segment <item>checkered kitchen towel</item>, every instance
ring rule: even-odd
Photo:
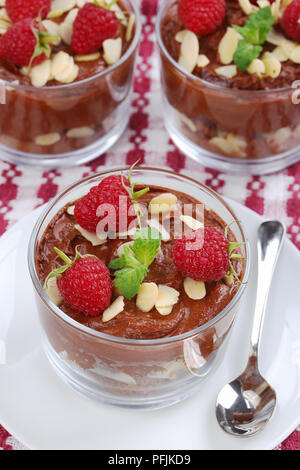
[[[47,202],[68,185],[80,178],[113,166],[131,165],[140,157],[142,164],[170,168],[175,171],[190,174],[221,194],[242,203],[267,218],[279,218],[286,224],[288,235],[294,244],[300,249],[300,162],[284,171],[268,176],[243,177],[229,174],[225,174],[203,167],[184,156],[175,146],[169,138],[164,128],[162,119],[158,64],[155,40],[155,22],[158,0],[140,0],[143,19],[143,30],[134,84],[134,94],[132,102],[130,123],[128,129],[117,144],[107,153],[89,164],[66,170],[44,170],[14,165],[0,160],[0,235],[21,218],[38,206]],[[0,425],[0,448],[6,450],[23,448],[22,444],[18,442]],[[300,450],[300,429],[295,431],[277,448]]]

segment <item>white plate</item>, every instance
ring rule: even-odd
[[[1,295],[0,340],[6,344],[7,364],[0,366],[0,423],[11,433],[28,447],[34,449],[194,449],[272,449],[293,431],[300,421],[300,317],[299,313],[300,297],[299,279],[300,265],[300,254],[289,241],[285,241],[272,287],[261,348],[261,371],[277,391],[278,404],[274,416],[263,432],[256,436],[248,438],[235,438],[224,433],[218,426],[215,416],[215,400],[218,392],[223,385],[243,370],[246,361],[255,295],[255,261],[253,265],[247,294],[235,325],[228,349],[221,365],[193,397],[172,407],[157,411],[133,411],[103,405],[78,395],[58,378],[48,363],[41,348],[38,318],[26,261],[28,238],[41,208],[25,218],[0,239],[0,277]],[[252,248],[253,259],[256,254],[255,247],[256,231],[262,219],[252,211],[234,202],[230,202],[237,215],[246,224]]]

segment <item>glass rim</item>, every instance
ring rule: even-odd
[[[154,167],[144,167],[140,166],[133,170],[133,174],[139,170],[149,172],[157,172],[172,176],[175,176],[197,185],[208,194],[219,201],[232,215],[237,224],[242,235],[245,246],[246,257],[245,258],[246,264],[242,283],[234,296],[225,308],[215,317],[194,329],[182,334],[169,337],[159,338],[146,340],[142,339],[134,339],[119,337],[103,333],[81,324],[70,317],[51,301],[47,295],[38,277],[36,269],[35,257],[37,237],[39,235],[41,227],[48,214],[55,206],[59,200],[73,189],[90,180],[113,173],[120,173],[128,170],[128,167],[119,167],[106,170],[81,179],[66,188],[47,204],[36,222],[31,235],[28,248],[28,265],[31,278],[36,291],[42,301],[51,312],[78,331],[111,343],[113,342],[129,346],[150,346],[171,344],[182,341],[195,336],[215,324],[227,314],[234,306],[243,294],[249,279],[250,265],[250,245],[242,222],[236,217],[234,212],[224,199],[213,190],[204,185],[198,181],[188,176],[176,173],[171,170]]]
[[[136,19],[136,26],[135,35],[130,46],[122,57],[114,64],[108,67],[102,71],[96,74],[81,80],[67,84],[63,84],[51,86],[35,87],[32,85],[16,84],[10,81],[4,79],[0,79],[0,80],[5,86],[9,86],[15,89],[25,90],[36,90],[41,93],[45,92],[49,92],[52,90],[57,91],[74,88],[81,86],[100,78],[114,71],[125,62],[132,54],[135,50],[138,45],[141,36],[142,26],[141,18],[141,14],[134,0],[127,0],[133,8]]]
[[[165,10],[166,5],[171,1],[169,0],[163,0],[159,8],[156,20],[156,27],[155,25],[156,35],[159,47],[169,61],[177,70],[177,71],[186,76],[186,78],[197,82],[203,86],[204,85],[209,89],[223,93],[242,95],[246,95],[250,94],[253,96],[259,96],[262,94],[270,95],[273,94],[278,94],[284,91],[291,91],[294,89],[290,86],[279,88],[263,90],[250,90],[238,89],[222,87],[221,85],[217,85],[213,83],[196,76],[182,68],[172,57],[169,53],[164,44],[161,35],[161,30],[160,26],[163,13]]]

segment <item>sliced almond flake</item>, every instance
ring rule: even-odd
[[[45,281],[44,288],[44,289],[46,293],[52,302],[57,306],[58,306],[63,302],[63,298],[58,288],[57,283],[57,277],[53,277],[49,279],[47,283]]]
[[[218,52],[221,63],[226,65],[230,64],[233,60],[233,56],[238,46],[238,44],[241,38],[240,34],[233,28],[232,27],[228,27],[226,32],[224,36],[222,38],[219,44],[218,48]]]
[[[197,128],[193,121],[184,114],[179,112],[178,113],[179,117],[182,122],[193,132],[197,132]]]
[[[61,16],[66,12],[73,9],[76,5],[77,4],[76,0],[52,0],[51,6],[51,10],[48,15],[48,18],[56,18]]]
[[[180,220],[193,230],[198,230],[199,228],[203,228],[203,223],[192,217],[187,215],[180,215]]]
[[[98,60],[101,56],[100,52],[95,52],[95,53],[83,55],[76,55],[74,58],[76,62],[87,62],[91,61]]]
[[[31,80],[31,84],[35,87],[42,87],[46,85],[49,79],[50,81],[51,77],[51,62],[50,60],[46,60],[42,62],[42,63],[31,68],[29,75]]]
[[[284,62],[288,60],[289,58],[288,56],[284,50],[281,46],[277,46],[272,52],[272,53],[280,62]]]
[[[61,137],[59,133],[48,133],[50,134],[41,135],[34,138],[35,143],[38,145],[44,146],[48,146],[53,145],[59,141]]]
[[[258,7],[257,7],[250,2],[250,0],[238,0],[241,8],[246,15],[250,15],[258,10]]]
[[[124,309],[125,305],[123,296],[119,296],[114,301],[103,313],[102,320],[104,323],[109,321],[111,320],[121,313]]]
[[[207,66],[210,62],[210,61],[206,55],[202,54],[201,53],[198,57],[197,62],[197,66],[202,68]]]
[[[125,38],[127,42],[130,42],[132,38],[133,28],[133,27],[135,23],[135,19],[136,19],[134,14],[130,14],[126,31],[126,35]]]
[[[95,130],[89,127],[79,127],[77,128],[73,128],[68,130],[66,134],[67,137],[69,138],[78,139],[90,137],[94,134]]]
[[[76,224],[74,227],[80,234],[94,246],[99,246],[105,244],[107,240],[107,238],[101,238],[95,233],[90,232],[82,228],[80,225]]]
[[[76,205],[71,205],[73,206],[69,206],[67,209],[67,213],[72,216],[74,216],[75,206]]]
[[[215,72],[219,75],[220,75],[224,76],[228,78],[232,78],[237,75],[237,69],[236,65],[227,65],[225,66],[219,67],[215,69]]]
[[[277,78],[279,75],[281,71],[281,66],[282,68],[280,61],[271,53],[266,52],[262,57],[262,60],[265,66],[265,75],[272,78]]]
[[[175,40],[180,43],[182,43],[186,34],[189,31],[187,30],[182,30],[178,32],[175,36]]]
[[[122,40],[120,37],[116,39],[108,39],[104,41],[102,45],[103,47],[103,57],[105,61],[108,65],[112,65],[117,62],[120,58],[122,53]]]
[[[69,11],[69,12],[66,16],[64,20],[65,23],[73,25],[74,22],[76,18],[79,11],[79,9],[77,8],[73,8],[73,9]]]
[[[0,11],[0,19],[4,21],[9,24],[12,24],[12,22],[9,16],[8,15],[6,8],[1,8]]]
[[[288,56],[290,58],[291,55],[293,51],[299,44],[290,40],[284,38],[280,44],[280,45]]]
[[[169,306],[171,307],[156,307],[156,309],[162,316],[166,316],[170,314],[172,312],[173,308],[173,306]]]
[[[257,0],[257,3],[260,8],[263,8],[271,5],[269,1],[267,0]]]
[[[59,25],[59,34],[66,45],[71,45],[72,36],[73,32],[73,25],[65,22],[64,22]]]
[[[205,283],[201,281],[197,281],[190,278],[191,277],[186,277],[184,280],[184,289],[188,297],[192,299],[193,300],[199,300],[203,299],[206,295],[206,290]]]
[[[152,214],[158,214],[168,212],[176,205],[178,199],[176,195],[172,193],[163,193],[159,195],[152,198],[149,204],[149,212]]]
[[[285,38],[282,34],[278,32],[273,28],[271,28],[268,33],[266,40],[268,42],[271,44],[278,46],[281,45],[281,44]]]
[[[277,24],[280,18],[280,12],[281,0],[276,0],[272,3],[271,7],[271,11],[274,18],[274,24]]]
[[[159,293],[158,286],[153,282],[144,282],[146,283],[142,283],[137,294],[136,305],[142,312],[146,313],[152,310],[158,298],[158,291]]]
[[[192,73],[197,63],[199,52],[199,44],[198,37],[192,31],[187,31],[185,35],[181,44],[181,49],[179,58],[178,63],[183,69],[190,73]]]
[[[260,77],[265,73],[265,65],[263,61],[259,59],[254,59],[251,63],[247,69],[247,72],[250,74],[255,74]]]
[[[297,64],[299,64],[300,62],[300,45],[296,47],[295,47],[291,53],[290,56],[290,60]]]
[[[169,307],[175,305],[178,301],[180,293],[175,289],[169,286],[162,284],[158,286],[158,296],[156,301],[155,304],[156,307]]]
[[[57,37],[60,38],[56,41],[53,41],[54,46],[55,45],[59,45],[61,41],[59,29],[60,29],[58,24],[53,21],[49,20],[50,19],[46,19],[42,21],[43,26],[45,27],[51,36]]]

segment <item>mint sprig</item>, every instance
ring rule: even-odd
[[[232,26],[238,33],[242,35],[244,39],[240,41],[233,57],[234,62],[240,70],[245,71],[254,59],[258,57],[262,50],[261,44],[265,42],[269,31],[274,23],[274,18],[271,9],[268,5],[267,7],[261,8],[255,13],[251,14],[243,27],[232,25]]]
[[[110,269],[115,270],[115,286],[119,288],[120,293],[128,299],[132,298],[136,295],[143,280],[146,276],[148,272],[148,269],[159,252],[161,243],[161,234],[156,228],[142,228],[136,232],[133,245],[124,247],[124,251],[121,257],[112,260],[109,266]]]

